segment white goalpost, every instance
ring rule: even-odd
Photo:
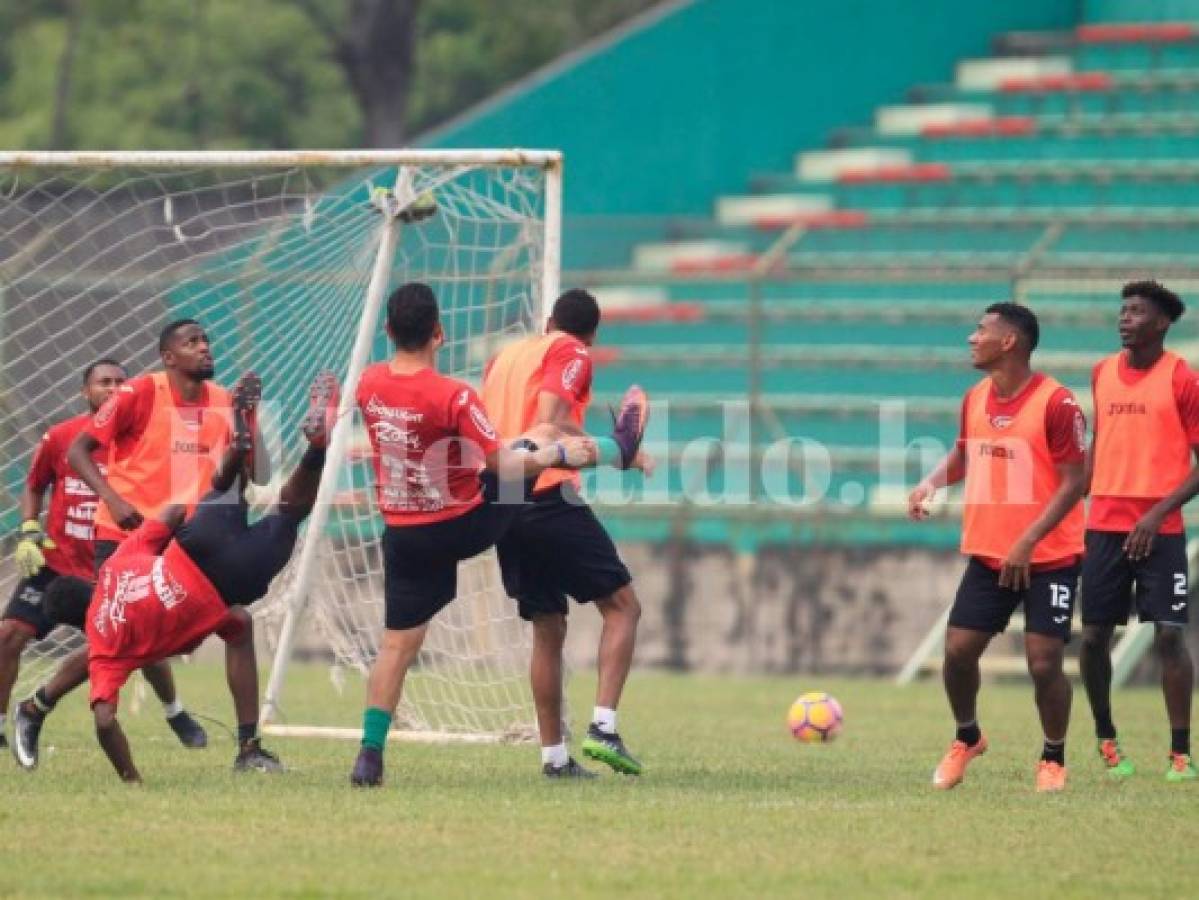
[[[364,367],[389,353],[381,326],[388,289],[406,280],[425,280],[439,296],[447,339],[438,364],[445,373],[473,381],[503,341],[540,328],[559,287],[562,169],[560,153],[534,150],[396,151],[0,153],[0,351],[3,361],[0,448],[4,465],[0,512],[7,534],[15,530],[18,498],[31,451],[47,425],[80,411],[80,372],[99,357],[117,357],[134,375],[157,367],[157,332],[166,321],[187,315],[202,321],[213,341],[218,381],[230,384],[245,369],[257,370],[265,382],[261,421],[278,479],[295,464],[303,448],[296,429],[314,373],[331,368],[344,386],[317,504],[290,564],[254,612],[273,657],[262,716],[271,730],[305,734],[355,734],[363,699],[360,688],[342,690],[347,679],[370,668],[382,628],[382,563],[367,441],[354,406],[353,389]],[[491,553],[462,564],[458,598],[436,618],[396,716],[397,734],[418,739],[502,740],[532,735],[534,718],[527,686],[528,631],[503,591]],[[15,698],[27,691],[80,636],[63,627],[26,651]],[[17,579],[8,553],[0,570],[5,601]],[[269,488],[252,498],[259,510],[272,499]]]

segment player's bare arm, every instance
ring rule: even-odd
[[[1149,509],[1137,522],[1134,528],[1128,535],[1124,544],[1124,550],[1130,559],[1135,561],[1147,558],[1151,553],[1154,541],[1165,519],[1169,514],[1178,509],[1199,493],[1199,447],[1193,447],[1192,451],[1197,464],[1193,466],[1185,479],[1172,492]]]
[[[133,762],[129,744],[116,716],[116,706],[101,700],[93,705],[93,714],[97,738],[101,746],[120,778],[127,783],[141,784],[142,780],[140,774]]]
[[[117,524],[126,531],[131,530],[141,525],[143,518],[140,512],[113,489],[92,458],[92,454],[101,446],[100,442],[85,430],[79,434],[71,444],[67,453],[68,462],[78,475],[98,496],[107,506]]]
[[[908,499],[908,516],[913,520],[921,520],[929,517],[928,505],[938,490],[961,482],[965,476],[965,455],[961,446],[955,443],[953,447],[938,464],[910,493]]]
[[[1061,480],[1057,489],[1040,515],[1013,546],[1004,562],[999,577],[999,585],[1014,590],[1025,590],[1031,585],[1031,558],[1036,545],[1057,526],[1082,498],[1085,487],[1085,463],[1059,463],[1056,468]]]

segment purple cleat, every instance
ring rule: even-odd
[[[381,750],[364,746],[360,750],[350,777],[351,785],[357,787],[380,787],[383,782],[383,756]]]
[[[613,420],[612,437],[621,450],[621,469],[629,469],[637,456],[649,419],[649,402],[645,391],[638,385],[632,385],[627,389],[617,411],[612,412]]]

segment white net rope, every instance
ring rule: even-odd
[[[157,335],[165,322],[189,315],[201,321],[212,338],[218,381],[228,386],[247,368],[260,373],[265,388],[261,420],[278,485],[304,449],[297,428],[312,377],[325,368],[344,379],[379,242],[380,213],[370,204],[371,189],[395,185],[397,170],[298,166],[273,169],[0,169],[0,458],[3,468],[0,520],[7,535],[18,525],[18,503],[32,451],[48,425],[84,411],[79,392],[82,369],[97,358],[116,357],[135,375],[158,368]],[[432,192],[437,214],[418,224],[401,225],[390,285],[417,279],[431,284],[440,299],[447,340],[439,360],[440,371],[474,381],[499,343],[534,327],[543,262],[545,175],[541,168],[429,165],[408,167],[414,193]],[[486,555],[461,567],[458,598],[435,621],[397,717],[399,725],[429,731],[504,734],[529,727],[533,717],[527,686],[528,633],[501,589],[494,557]],[[366,434],[356,420],[350,455],[336,473],[338,494],[320,539],[305,626],[294,650],[300,659],[332,666],[338,682],[349,672],[365,673],[374,658],[382,625],[381,521],[375,507]],[[14,698],[28,692],[81,636],[61,627],[26,650]],[[284,695],[280,711],[287,722],[320,725],[356,722],[362,693],[348,690],[340,711]],[[256,613],[271,644],[281,622],[300,546]],[[0,588],[5,604],[17,580],[9,541],[0,568]],[[389,350],[379,321],[371,359],[386,359]]]

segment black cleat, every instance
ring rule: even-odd
[[[642,774],[642,764],[632,756],[624,745],[620,735],[614,732],[610,733],[602,731],[596,724],[592,723],[581,746],[582,751],[585,756],[605,763],[618,773],[638,776]]]
[[[373,748],[364,746],[360,750],[350,777],[351,786],[360,787],[380,787],[383,782],[383,756],[381,751]]]
[[[9,745],[6,736],[3,731],[0,731],[0,750],[6,749]]]
[[[238,772],[255,771],[265,773],[284,773],[285,768],[277,756],[261,747],[260,739],[254,738],[243,743],[233,764],[233,771]]]
[[[26,708],[31,705],[28,700],[17,705],[13,718],[13,733],[12,752],[20,767],[33,771],[38,765],[39,757],[38,740],[46,716],[34,710]]]
[[[185,710],[174,716],[166,719],[167,723],[177,736],[184,747],[191,749],[202,749],[207,747],[208,741],[204,728]]]
[[[581,766],[574,758],[570,756],[567,763],[557,767],[548,762],[542,765],[542,775],[549,778],[590,779],[598,778],[597,774]]]

